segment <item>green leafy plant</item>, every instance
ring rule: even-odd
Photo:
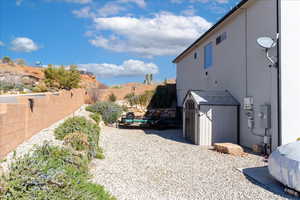
[[[11,165],[9,174],[0,178],[0,199],[7,200],[16,199],[20,200],[37,199],[57,199],[96,200],[114,200],[116,199],[104,190],[103,186],[94,184],[89,181],[90,175],[89,177],[88,168],[89,160],[86,155],[74,152],[70,149],[52,146],[47,143],[36,148],[36,150],[19,159]]]

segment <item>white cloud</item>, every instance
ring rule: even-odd
[[[190,2],[192,2],[193,4],[193,2],[208,3],[213,3],[214,2],[224,4],[224,3],[228,3],[230,1],[228,0],[190,0]]]
[[[146,3],[145,0],[119,0],[119,2],[124,3],[134,3],[138,5],[139,7],[144,8],[146,7]]]
[[[229,0],[189,0],[190,3],[197,3],[195,2],[204,3],[216,3],[225,4],[229,2]],[[170,0],[171,3],[175,3],[179,4],[184,2],[184,0]]]
[[[152,73],[154,74],[158,73],[158,66],[153,63],[146,63],[142,61],[138,60],[128,60],[123,62],[123,64],[119,65],[103,63],[104,64],[94,64],[96,63],[88,64],[79,64],[79,69],[83,69],[92,72],[98,76],[99,77],[110,77],[131,76],[139,76],[144,75],[148,73]]]
[[[181,14],[188,16],[193,16],[194,14],[195,16],[196,10],[193,6],[189,6],[187,9],[182,11]]]
[[[11,50],[21,52],[30,52],[38,50],[39,48],[34,42],[34,41],[29,38],[23,37],[17,37],[19,38],[15,38],[11,43]]]
[[[60,1],[70,3],[74,3],[85,4],[90,3],[94,0],[47,0],[50,1]]]
[[[5,43],[1,41],[0,42],[0,47],[3,46],[5,46]]]
[[[179,53],[183,50],[208,29],[210,28],[212,24],[203,18],[198,16],[177,16],[171,13],[164,12],[157,14],[152,18],[117,17],[105,18],[98,18],[94,19],[96,31],[97,30],[101,32],[94,38],[90,40],[90,43],[95,46],[111,50],[117,52],[128,52],[138,54],[147,57],[166,55],[175,55]],[[110,31],[113,33],[109,36],[104,36],[100,33],[103,31]]]
[[[101,7],[100,8],[87,6],[88,7],[84,7],[79,10],[74,10],[73,13],[76,16],[80,18],[90,18],[103,17],[114,16],[118,14],[123,11],[125,11],[129,8],[124,4],[130,3],[134,3],[138,5],[140,7],[145,8],[146,6],[146,4],[144,0],[117,0],[115,1],[110,1],[106,3]]]
[[[91,10],[91,7],[87,6],[88,7],[84,7],[79,10],[75,10],[71,12],[76,16],[80,18],[94,18],[96,17],[95,12],[94,14]]]
[[[122,11],[126,10],[126,8],[122,6],[121,5],[114,2],[110,2],[106,4],[101,8],[97,10],[98,17],[99,16],[104,17],[113,15],[117,14]]]
[[[183,0],[169,0],[172,2],[170,3],[175,3],[179,4],[183,2]]]
[[[19,6],[22,4],[23,0],[16,0],[16,5]]]

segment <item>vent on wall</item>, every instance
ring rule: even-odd
[[[216,45],[220,44],[221,42],[227,39],[227,32],[224,32],[216,38]]]

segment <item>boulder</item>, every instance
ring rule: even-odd
[[[236,144],[228,143],[215,143],[214,146],[215,150],[219,152],[232,155],[237,156],[243,156],[245,154],[243,148],[240,146]]]

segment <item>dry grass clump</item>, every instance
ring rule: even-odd
[[[81,151],[88,150],[89,148],[88,136],[86,134],[79,132],[74,132],[69,134],[64,137],[64,144],[72,147],[77,151]]]

